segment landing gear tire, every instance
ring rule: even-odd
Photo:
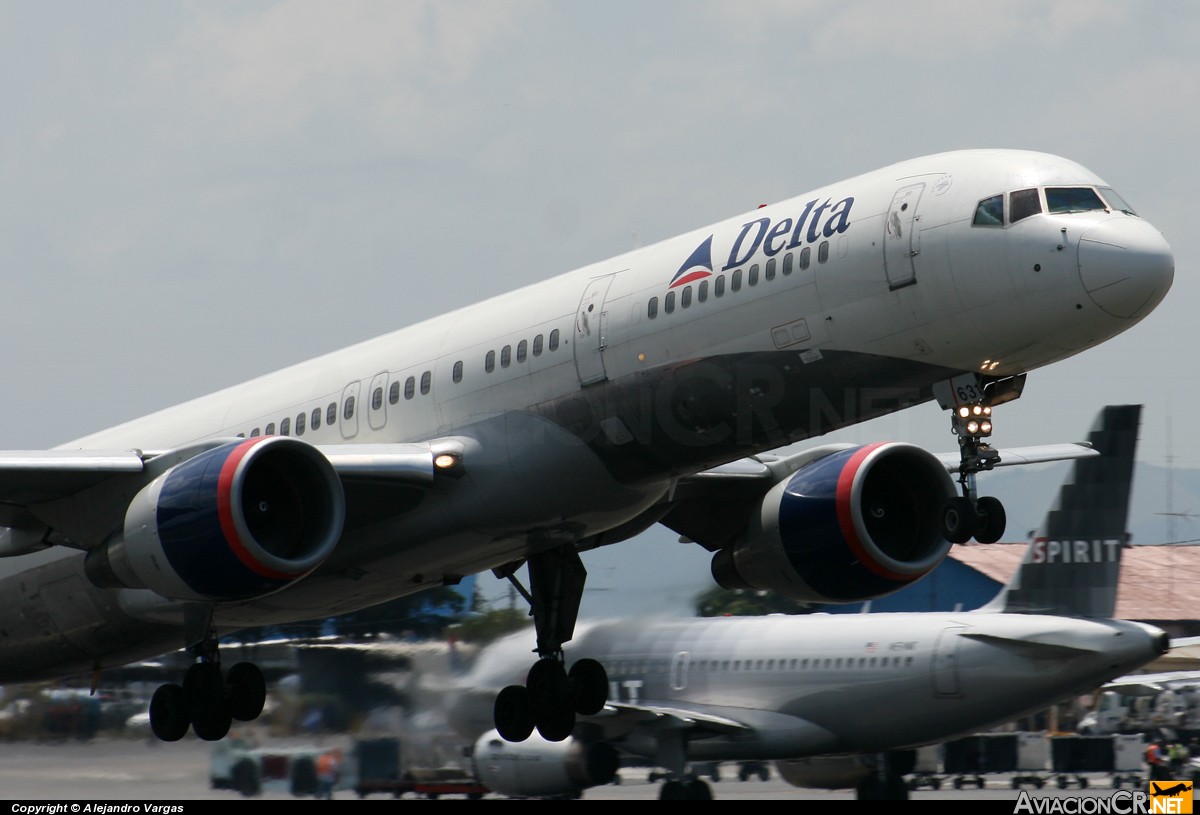
[[[559,742],[564,741],[574,729],[575,723],[575,711],[568,707],[555,710],[541,711],[536,712],[537,720],[536,726],[539,733],[546,741]]]
[[[230,711],[232,718],[239,721],[252,721],[258,718],[265,704],[266,692],[265,679],[260,669],[252,663],[242,662],[231,666],[226,677],[226,685]]]
[[[975,505],[977,526],[974,536],[979,543],[995,543],[1001,538],[1005,530],[1006,522],[1006,514],[1002,504],[998,499],[990,496],[979,497]]]
[[[535,719],[528,692],[524,686],[510,685],[501,690],[496,699],[494,706],[494,721],[497,731],[504,740],[510,742],[522,742],[529,738],[535,728]]]
[[[966,542],[975,534],[977,523],[977,517],[976,510],[969,499],[964,497],[955,497],[948,500],[942,509],[941,520],[943,536],[952,543],[960,544]]]
[[[158,739],[169,742],[178,741],[185,735],[191,723],[182,686],[175,684],[166,684],[159,687],[152,696],[149,708],[151,730]]]
[[[682,782],[672,780],[664,783],[660,791],[660,800],[686,800],[684,784]]]
[[[861,780],[856,788],[856,800],[881,800],[882,781],[877,777],[872,775]]]
[[[886,800],[898,800],[903,801],[909,799],[909,789],[902,776],[891,776],[884,782],[882,798]]]
[[[553,658],[540,660],[534,664],[527,675],[526,684],[530,701],[535,711],[568,709],[572,707],[567,675],[561,662]]]
[[[557,659],[540,659],[533,665],[527,677],[526,687],[539,734],[548,741],[563,741],[570,735],[575,723],[575,707],[571,684],[562,663]]]
[[[201,662],[191,666],[184,677],[183,693],[194,731],[199,738],[208,741],[218,741],[229,732],[232,721],[229,702],[226,698],[226,690],[219,665],[209,662]]]
[[[608,684],[607,674],[600,662],[586,658],[576,661],[567,675],[573,692],[575,712],[581,715],[593,715],[602,710],[607,700]]]

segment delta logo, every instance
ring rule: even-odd
[[[714,272],[711,257],[711,251],[713,236],[711,235],[701,243],[681,266],[669,284],[669,288],[673,288],[697,281],[712,276]]]
[[[851,225],[851,213],[855,198],[849,197],[834,202],[829,199],[808,201],[795,217],[761,217],[743,224],[731,246],[729,255],[721,269],[722,273],[734,269],[748,262],[760,252],[770,259],[781,252],[794,250],[845,233]],[[709,235],[686,259],[670,281],[668,288],[677,288],[712,276],[715,272],[712,256],[713,235]]]

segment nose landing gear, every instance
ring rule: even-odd
[[[941,518],[943,536],[952,543],[964,543],[974,537],[978,543],[995,543],[1003,535],[1006,524],[1006,515],[1001,501],[991,496],[978,497],[975,477],[978,472],[990,470],[1000,461],[999,452],[982,440],[992,434],[991,407],[981,403],[956,407],[952,414],[952,432],[957,435],[960,449],[960,464],[958,470],[958,481],[962,496],[949,499],[943,507]]]

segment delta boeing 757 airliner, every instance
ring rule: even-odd
[[[1174,260],[1163,237],[1098,176],[1070,160],[1036,152],[992,149],[952,152],[911,160],[827,186],[300,364],[45,451],[0,454],[0,683],[91,672],[187,646],[197,659],[180,683],[161,686],[151,703],[152,728],[161,739],[222,738],[233,719],[252,720],[261,712],[266,685],[253,663],[220,666],[219,637],[238,628],[340,614],[486,570],[511,578],[525,564],[539,652],[526,685],[541,734],[561,740],[576,718],[603,705],[609,684],[599,663],[582,659],[566,670],[562,645],[571,639],[585,576],[580,551],[625,540],[659,522],[713,552],[713,576],[724,585],[773,589],[804,600],[853,601],[889,593],[928,574],[956,541],[998,539],[1005,520],[999,502],[977,494],[975,475],[997,465],[1087,454],[1083,446],[1011,451],[989,446],[993,407],[1021,395],[1026,373],[1104,342],[1146,317],[1172,285]],[[948,461],[904,443],[822,447],[778,459],[760,453],[931,400],[951,412],[960,450]]]

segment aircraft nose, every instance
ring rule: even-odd
[[[1120,318],[1140,318],[1156,306],[1165,296],[1173,281],[1174,259],[1170,247],[1156,228],[1140,218],[1120,215],[1097,224],[1083,233],[1078,244],[1078,261],[1081,280],[1091,299],[1105,312]]]

